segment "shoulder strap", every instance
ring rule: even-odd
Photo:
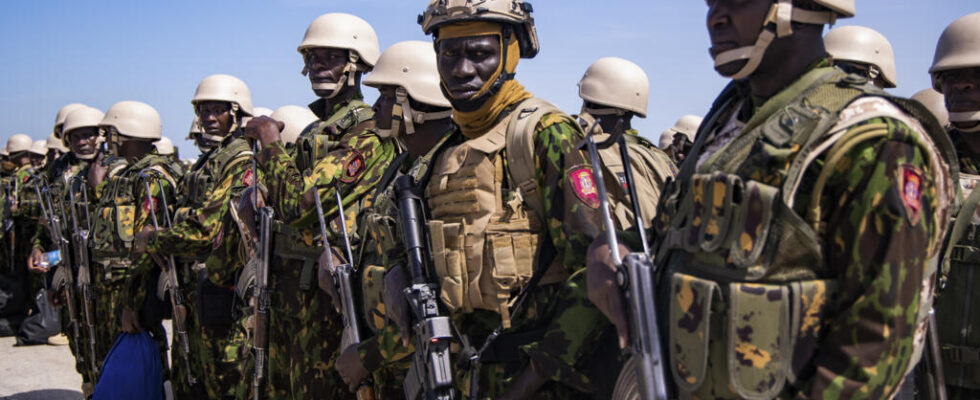
[[[956,215],[954,224],[943,251],[942,266],[940,277],[941,282],[945,282],[947,276],[950,270],[950,255],[954,246],[960,242],[978,205],[980,205],[980,186],[973,189],[970,195],[961,206],[960,210]]]
[[[519,188],[526,204],[544,221],[545,217],[543,205],[539,196],[535,176],[537,169],[534,160],[534,150],[535,128],[544,115],[556,112],[561,112],[559,108],[544,100],[534,97],[519,104],[512,114],[506,130],[506,154],[508,168],[513,187]]]

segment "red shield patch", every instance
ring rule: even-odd
[[[255,178],[252,170],[248,168],[243,175],[242,182],[243,186],[253,186]]]
[[[154,211],[160,209],[160,199],[153,197],[145,197],[142,205],[142,209],[144,213],[148,213],[152,210]],[[151,202],[151,198],[152,200],[152,205]]]
[[[365,160],[362,154],[355,150],[352,150],[350,155],[345,160],[343,166],[343,171],[340,180],[345,183],[351,183],[357,180],[365,168]]]
[[[905,208],[910,221],[913,224],[917,223],[920,215],[922,206],[921,199],[921,191],[923,175],[920,169],[911,165],[902,165],[900,168],[899,191]]]
[[[594,209],[598,208],[600,203],[597,188],[596,189],[593,173],[591,167],[585,166],[572,168],[567,174],[567,179],[568,183],[578,199],[588,206]]]

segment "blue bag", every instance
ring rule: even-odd
[[[162,364],[158,345],[146,331],[135,334],[124,333],[120,334],[104,361],[101,373],[93,395],[93,400],[123,400],[127,399],[152,400],[163,400],[163,383]]]

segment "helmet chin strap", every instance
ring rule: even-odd
[[[379,136],[384,137],[399,137],[401,123],[405,121],[405,126],[406,136],[415,134],[415,124],[422,124],[429,121],[451,118],[452,114],[452,109],[438,112],[422,112],[413,109],[409,100],[409,96],[406,90],[402,87],[398,87],[395,92],[396,100],[392,110],[392,117],[391,128],[387,129],[377,129]]]
[[[715,67],[718,67],[739,61],[746,60],[746,64],[737,72],[727,77],[738,80],[746,78],[757,70],[768,48],[775,39],[792,35],[792,22],[820,25],[836,23],[836,14],[829,11],[811,11],[792,7],[792,0],[777,0],[770,9],[759,35],[754,45],[739,48],[723,52],[714,57]]]
[[[949,120],[952,122],[980,122],[980,110],[976,111],[962,112],[949,112]],[[966,133],[975,133],[980,132],[980,124],[979,124],[971,128],[966,129],[953,125],[958,131]]]

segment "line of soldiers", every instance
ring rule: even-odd
[[[331,12],[312,21],[298,49],[317,100],[306,109],[290,105],[271,113],[254,108],[247,84],[230,75],[212,75],[201,81],[191,101],[196,117],[189,136],[205,153],[188,168],[152,147],[162,131],[156,110],[140,102],[119,102],[104,113],[86,106],[61,113],[54,132],[71,150],[49,165],[43,178],[27,171],[21,137],[7,141],[11,159],[23,168],[4,180],[13,212],[34,206],[34,228],[27,265],[49,281],[88,394],[118,333],[148,331],[171,354],[167,378],[175,398],[412,398],[801,398],[980,398],[980,330],[975,329],[976,239],[980,143],[970,134],[980,129],[980,12],[956,20],[942,34],[931,71],[935,88],[907,101],[881,90],[897,83],[891,47],[882,36],[866,28],[844,27],[823,36],[823,26],[855,15],[854,0],[708,0],[707,24],[716,71],[731,80],[703,119],[686,115],[661,138],[661,151],[631,127],[632,117],[646,117],[649,82],[643,70],[627,60],[603,57],[590,66],[579,83],[582,110],[574,117],[528,92],[516,78],[517,65],[539,51],[532,6],[523,0],[432,0],[417,20],[432,42],[401,41],[381,53],[373,27],[357,16]],[[16,185],[21,181],[40,187],[32,204]],[[361,83],[380,92],[373,107],[363,102]],[[48,270],[45,255],[57,248],[65,261]],[[160,321],[173,319],[173,340],[168,344]]]

